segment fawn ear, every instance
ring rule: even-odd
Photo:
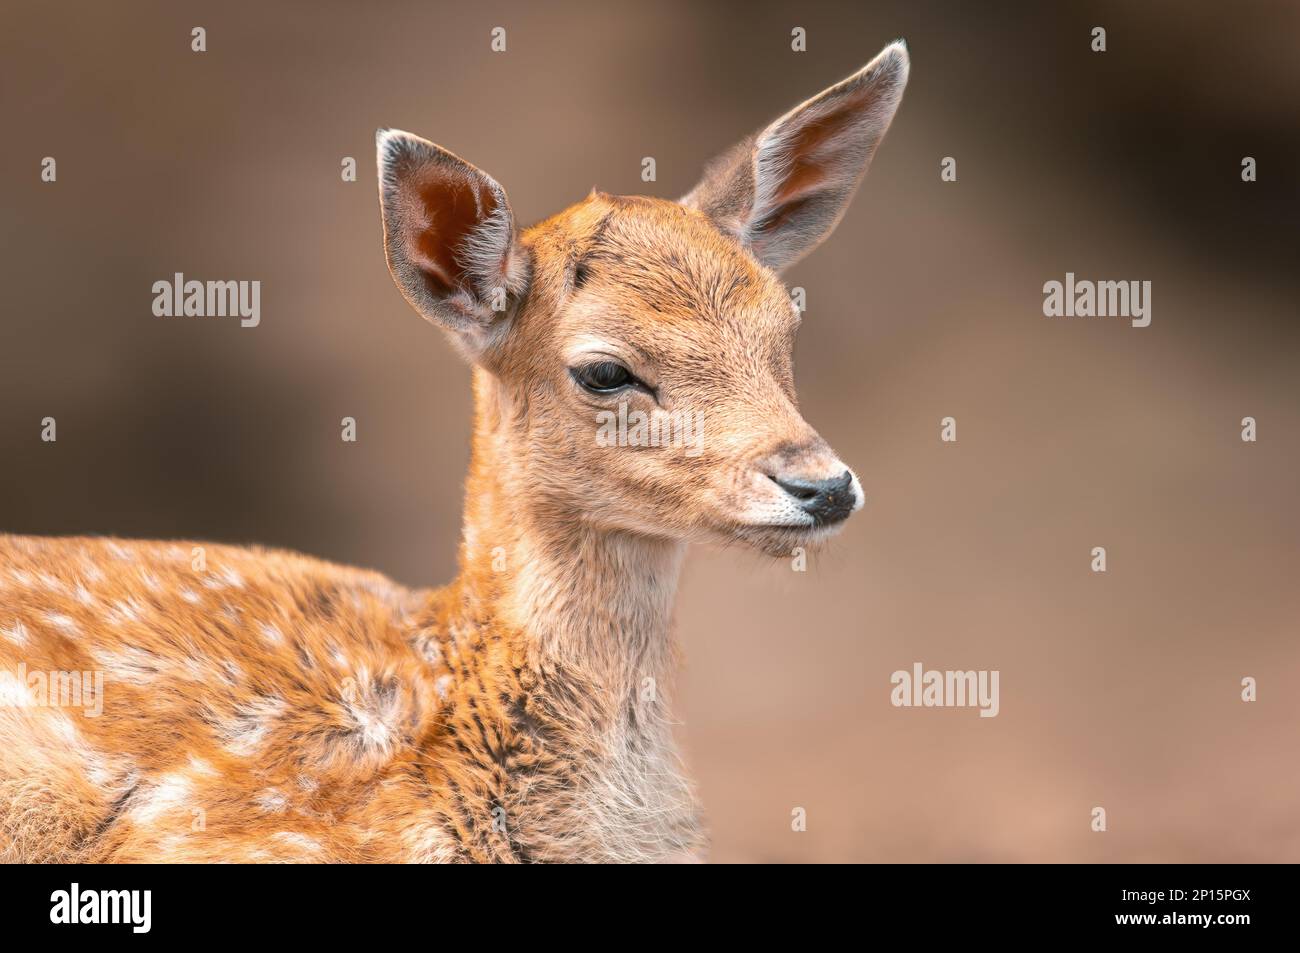
[[[695,189],[680,201],[705,213],[722,229],[746,244],[760,261],[777,270],[794,263],[831,233],[846,209],[901,101],[910,66],[906,45],[900,40],[890,45],[860,71],[801,104],[715,161]]]
[[[456,344],[472,358],[486,348],[505,325],[509,309],[527,287],[528,261],[517,244],[514,220],[505,192],[490,176],[437,145],[399,130],[380,130],[377,134],[379,184],[387,263],[395,282],[410,304],[426,319],[450,332]]]

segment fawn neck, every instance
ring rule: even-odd
[[[520,461],[527,450],[511,427],[511,411],[498,383],[486,371],[475,369],[475,427],[462,542],[460,584],[509,631],[518,634],[528,661],[539,671],[576,670],[601,689],[607,703],[622,708],[652,678],[658,692],[664,690],[672,670],[671,613],[686,544],[593,527],[576,511],[567,511],[547,496],[545,487],[535,486]]]

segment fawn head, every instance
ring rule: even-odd
[[[841,218],[901,100],[908,72],[906,47],[893,43],[860,71],[791,110],[717,160],[694,190],[678,202],[598,193],[519,234],[503,188],[485,173],[439,146],[401,131],[379,131],[378,162],[387,264],[401,292],[421,315],[444,330],[477,367],[476,384],[495,406],[493,441],[542,511],[607,529],[673,539],[744,541],[776,556],[829,535],[865,501],[858,479],[799,413],[793,382],[792,349],[800,317],[777,273],[820,243]]]

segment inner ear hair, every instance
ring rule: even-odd
[[[487,174],[435,144],[399,130],[380,130],[377,137],[380,194],[385,236],[385,253],[393,278],[407,300],[422,316],[450,332],[472,352],[486,343],[484,332],[500,321],[526,289],[529,271],[527,257],[517,244],[514,219],[504,189]]]

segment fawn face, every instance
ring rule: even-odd
[[[865,501],[859,481],[799,413],[793,384],[792,349],[800,317],[776,273],[818,244],[841,218],[900,102],[908,69],[906,49],[897,42],[862,70],[787,113],[713,164],[700,184],[679,202],[598,194],[518,235],[504,190],[486,174],[436,145],[402,132],[382,130],[377,141],[387,260],[399,288],[419,313],[448,332],[461,351],[481,369],[477,379],[497,405],[498,439],[536,504],[558,517],[660,538],[747,542],[776,556],[831,534]]]

